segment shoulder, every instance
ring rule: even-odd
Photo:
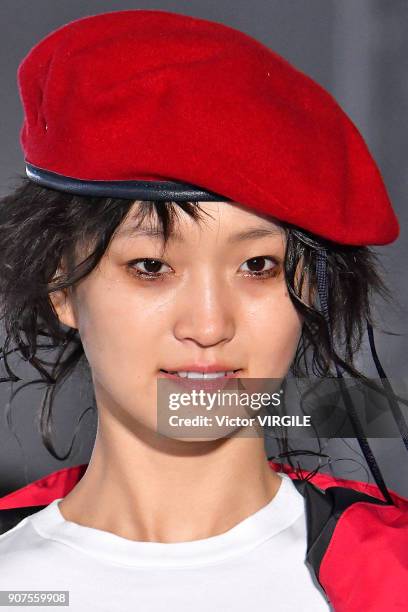
[[[11,591],[24,589],[30,591],[45,590],[69,590],[70,586],[66,580],[65,564],[76,569],[75,561],[69,551],[51,538],[47,538],[38,530],[36,521],[48,507],[29,514],[12,527],[0,535],[0,590]],[[71,574],[72,581],[77,581],[78,575],[74,573],[74,579]],[[7,510],[0,510],[0,520],[3,515]],[[43,518],[47,518],[46,513]],[[15,515],[13,520],[17,520]],[[31,512],[33,507],[29,508]]]
[[[382,612],[387,609],[408,609],[408,591],[404,586],[408,579],[408,499],[390,490],[394,505],[388,504],[382,498],[377,486],[353,480],[338,479],[326,474],[316,474],[305,482],[292,472],[291,476],[298,489],[304,495],[308,527],[307,562],[337,612],[355,612],[366,609],[372,612]]]
[[[338,521],[320,566],[319,578],[326,591],[335,592],[339,610],[369,609],[375,611],[390,609],[408,609],[408,591],[405,586],[408,580],[408,501],[400,496],[392,495],[395,505],[381,504],[365,500],[358,500],[343,511]],[[332,577],[336,575],[336,585]]]
[[[13,521],[17,521],[15,525],[0,535],[0,576],[12,576],[21,575],[24,571],[26,566],[29,568],[32,563],[38,561],[38,552],[41,547],[41,539],[32,526],[29,515],[20,520],[15,516],[13,516]],[[8,511],[0,511],[0,521],[3,514]]]
[[[0,498],[0,534],[5,533],[26,517],[39,511],[47,506],[56,499],[65,497],[79,481],[82,477],[86,470],[88,464],[82,464],[75,466],[61,469],[51,473],[24,486]]]

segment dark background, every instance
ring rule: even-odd
[[[399,334],[394,336],[377,333],[377,348],[388,377],[401,380],[407,377],[407,320],[408,286],[406,271],[408,252],[406,193],[408,165],[407,141],[408,65],[408,3],[404,0],[260,0],[158,0],[152,1],[60,0],[2,0],[0,7],[0,193],[4,194],[14,185],[16,177],[23,172],[23,159],[18,140],[22,114],[16,86],[16,68],[29,49],[52,30],[76,18],[109,11],[137,8],[162,9],[214,20],[237,28],[253,36],[285,57],[316,80],[334,95],[361,131],[382,172],[401,225],[401,236],[395,244],[375,249],[381,256],[389,286],[397,298],[399,307],[392,309],[379,302],[377,318],[382,328]],[[90,413],[84,418],[71,456],[65,461],[56,461],[42,445],[37,418],[42,392],[38,386],[29,386],[16,396],[12,410],[14,434],[8,430],[5,415],[11,385],[4,384],[0,386],[0,495],[66,466],[88,462],[96,429],[95,416]],[[56,444],[59,453],[64,454],[69,447],[79,415],[93,401],[87,374],[78,372],[58,396],[55,405]],[[370,441],[389,487],[408,496],[408,458],[401,441],[396,439]],[[334,465],[335,475],[365,480],[367,476],[365,462],[354,439],[332,441],[327,449],[338,462]],[[376,375],[366,346],[360,355],[358,366],[370,376]],[[20,367],[19,372],[28,380],[32,378],[32,371]],[[274,450],[267,444],[268,455]]]

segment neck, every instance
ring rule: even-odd
[[[187,541],[206,538],[223,533],[267,504],[277,493],[282,478],[269,467],[265,454],[263,437],[232,437],[215,440],[189,442],[162,437],[142,426],[134,426],[130,429],[106,411],[99,411],[98,430],[92,455],[86,473],[70,493],[58,505],[65,519],[85,526],[111,532],[134,541],[169,542]]]

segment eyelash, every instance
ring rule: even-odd
[[[140,280],[147,281],[158,281],[164,280],[164,277],[171,273],[153,273],[143,272],[135,268],[135,264],[142,262],[150,262],[152,261],[166,265],[161,260],[152,258],[142,258],[131,261],[127,265],[131,274],[137,276]],[[276,258],[268,256],[256,256],[245,261],[244,264],[257,259],[263,259],[271,261],[275,264],[274,268],[259,272],[253,271],[243,276],[258,280],[266,280],[277,276],[279,272],[280,263]]]

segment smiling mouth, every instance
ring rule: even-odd
[[[236,377],[237,372],[241,369],[227,371],[217,372],[204,372],[182,371],[167,371],[161,368],[160,371],[167,375],[172,377],[188,379],[197,380],[210,380],[224,378],[229,378]]]

